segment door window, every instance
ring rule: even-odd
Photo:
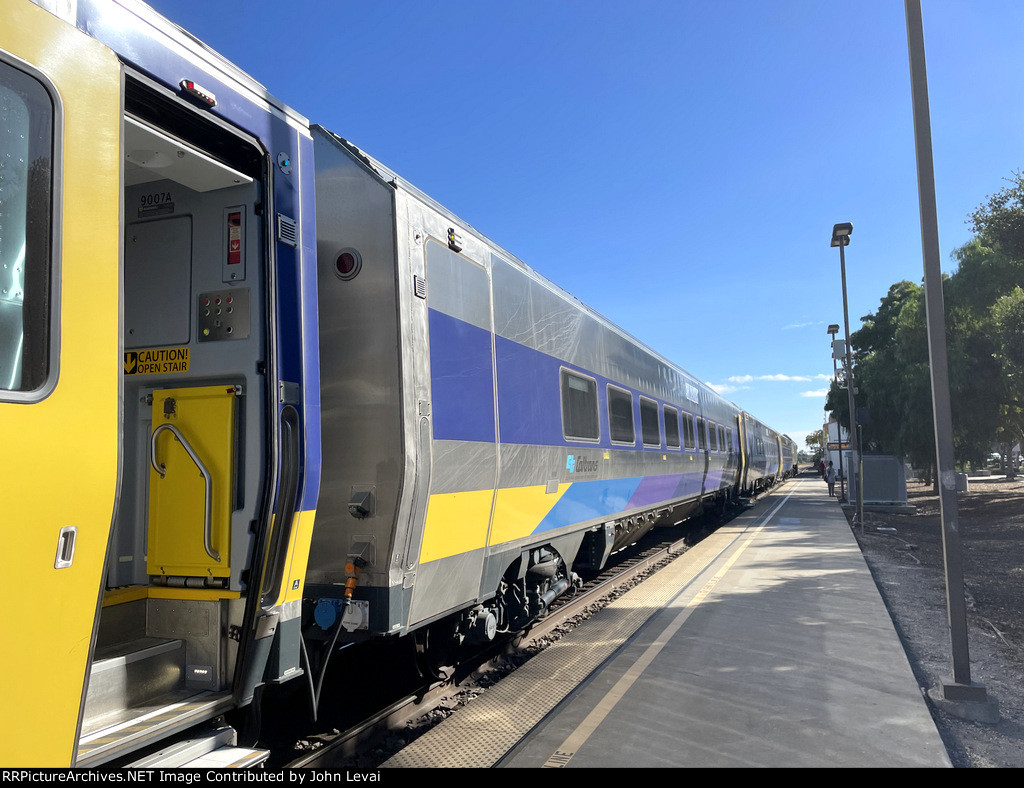
[[[40,82],[18,69],[0,60],[0,398],[8,392],[33,392],[42,389],[50,376],[50,306],[53,134],[54,110],[50,95]]]

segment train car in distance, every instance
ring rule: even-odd
[[[224,718],[257,720],[263,692],[280,685],[310,689],[314,708],[338,647],[370,641],[408,642],[423,672],[438,672],[465,645],[519,630],[545,613],[553,601],[649,530],[758,494],[786,476],[796,458],[793,442],[606,320],[351,143],[276,100],[253,78],[138,0],[0,0],[0,428],[5,517],[0,518],[0,570],[18,593],[0,649],[0,767],[134,765],[257,764],[267,754],[243,745]]]

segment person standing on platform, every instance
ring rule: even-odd
[[[825,477],[825,472],[826,468],[824,458],[819,462],[818,471],[820,476],[824,481]]]
[[[836,472],[831,461],[830,461],[825,471],[825,480],[827,484],[830,497],[835,497],[834,489],[836,478]]]

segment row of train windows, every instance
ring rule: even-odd
[[[562,369],[561,378],[563,435],[568,441],[600,441],[600,423],[596,380]],[[664,444],[668,449],[706,450],[733,453],[733,437],[731,429],[697,416],[695,428],[693,415],[664,404],[661,408],[664,416]],[[632,445],[636,444],[632,393],[608,383],[607,389],[609,430],[611,442]],[[662,437],[657,402],[640,395],[640,432],[644,446],[662,447]]]

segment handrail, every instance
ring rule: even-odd
[[[178,428],[171,424],[165,423],[159,426],[153,431],[151,439],[151,464],[162,479],[166,475],[166,465],[156,463],[157,436],[164,430],[170,430],[175,437],[182,445],[202,474],[205,484],[204,539],[204,545],[207,555],[219,563],[221,560],[219,553],[214,550],[212,544],[212,479],[209,472]]]

